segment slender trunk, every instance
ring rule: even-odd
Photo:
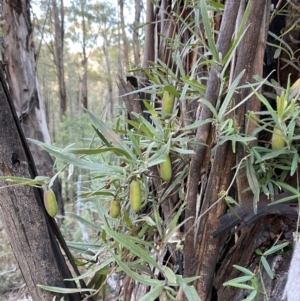
[[[110,62],[108,52],[108,42],[106,38],[104,38],[103,48],[103,52],[105,57],[107,72],[107,78],[108,90],[108,94],[110,109],[110,117],[112,120],[113,116],[113,109],[114,105],[113,100],[113,86],[112,79]]]
[[[148,0],[147,1],[146,21],[145,32],[145,36],[144,53],[143,68],[148,68],[150,64],[150,62],[154,62],[155,54],[154,56],[155,52],[154,45],[155,45],[154,40],[154,7],[152,1]]]
[[[123,49],[123,60],[127,71],[128,69],[129,71],[129,45],[128,40],[126,34],[125,26],[124,11],[124,0],[119,0],[120,13],[121,29],[122,33]]]
[[[60,1],[60,15],[58,9],[56,0],[52,0],[53,11],[54,15],[55,42],[55,62],[58,79],[59,89],[60,113],[60,119],[62,122],[62,118],[65,113],[67,109],[67,104],[66,89],[64,75],[64,52],[63,54],[64,48],[64,5],[63,0]]]
[[[139,66],[141,62],[140,56],[140,52],[139,33],[139,28],[141,12],[142,7],[141,4],[141,0],[135,0],[135,16],[133,32],[133,41],[134,59],[134,64],[137,66]]]
[[[85,7],[86,1],[82,1],[81,3],[82,23],[82,31],[83,35],[82,48],[82,65],[83,69],[82,82],[82,92],[81,101],[83,108],[87,109],[88,107],[88,96],[87,77],[88,63],[88,59],[86,51],[87,51],[86,46],[86,30],[87,30],[86,26],[85,11]]]
[[[229,186],[231,179],[231,171],[235,163],[235,154],[232,153],[230,145],[225,144],[218,147],[214,158],[214,162],[208,177],[207,187],[202,202],[201,214],[204,214],[197,228],[194,224],[187,223],[194,230],[189,233],[186,238],[189,243],[185,247],[185,276],[196,275],[200,275],[200,278],[196,282],[197,291],[203,301],[211,300],[212,285],[215,271],[214,267],[216,266],[219,254],[220,239],[216,239],[211,236],[212,232],[219,224],[219,217],[226,213],[226,205],[222,202],[215,203],[218,198],[219,191],[226,191]],[[234,80],[245,68],[246,71],[240,82],[240,85],[250,82],[253,74],[252,66],[254,65],[257,48],[256,42],[259,38],[260,30],[257,30],[262,24],[265,3],[258,0],[253,0],[251,4],[250,10],[247,22],[248,28],[243,40],[240,51],[238,55],[233,77]],[[228,3],[224,13],[217,45],[219,52],[226,54],[229,44],[230,39],[226,38],[226,43],[222,43],[223,31],[225,36],[234,29],[232,22],[235,18],[225,19],[237,9],[228,11],[231,5],[237,4],[233,1]],[[188,188],[191,192],[198,183],[199,173],[195,168],[199,166],[197,161],[203,156],[197,149],[193,158],[192,157]],[[246,106],[245,104],[238,107],[237,112],[235,112],[234,121],[239,128],[243,128],[245,120]],[[205,99],[210,100],[213,106],[217,98],[216,93],[213,97],[211,96],[219,90],[218,86],[212,92],[213,85],[207,87]],[[196,199],[190,193],[186,195],[189,202],[187,209],[188,216],[195,216],[196,205],[191,213],[191,204],[196,204]],[[205,127],[199,127],[196,136],[197,141],[206,142],[204,138],[207,133]],[[235,103],[238,104],[249,94],[249,90],[243,89],[240,93],[236,93],[235,99]],[[200,118],[202,120],[210,118],[203,115],[208,111],[203,107]],[[210,210],[204,215],[207,209],[213,205],[215,205],[213,210]],[[205,151],[210,151],[206,146]],[[223,177],[220,176],[223,170]],[[201,163],[200,168],[204,166]],[[216,71],[212,69],[212,73]],[[194,219],[191,223],[195,223]]]
[[[84,58],[82,61],[83,70],[82,81],[82,88],[81,101],[83,108],[87,109],[88,107],[88,95],[87,78],[87,70],[88,60],[84,51]]]

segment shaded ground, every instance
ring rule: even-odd
[[[17,261],[16,261],[7,236],[0,220],[0,301],[30,301],[32,300],[27,293],[27,289],[20,270]],[[74,241],[78,242],[82,241],[83,234],[81,229],[76,221],[67,217],[65,220],[63,225],[61,225],[60,229],[62,233],[66,240]],[[89,240],[94,241],[95,239],[93,231],[88,231]],[[70,203],[66,207],[68,211],[74,211],[74,209]],[[86,272],[85,267],[79,267],[80,272],[82,273]],[[87,218],[91,220],[90,212],[87,212]],[[109,290],[108,288],[106,300],[109,300]],[[99,296],[99,300],[102,300],[101,296]]]
[[[17,263],[8,241],[7,236],[0,222],[0,301],[29,301],[31,300],[27,293],[27,289],[23,279]]]

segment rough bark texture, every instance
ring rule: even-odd
[[[55,235],[63,244],[64,241],[54,220],[48,216],[43,206],[42,193],[40,190],[27,186],[19,186],[11,187],[12,182],[0,182],[1,189],[0,200],[0,213],[1,221],[3,221],[5,230],[8,234],[12,248],[17,260],[32,299],[37,301],[44,300],[52,300],[55,295],[60,295],[44,291],[36,286],[40,284],[63,287],[75,287],[73,282],[64,282],[63,279],[70,278],[71,276],[58,244],[56,240]],[[20,128],[12,103],[4,87],[5,82],[1,71],[0,98],[0,175],[31,178],[37,175],[34,164],[21,129]],[[67,300],[80,300],[80,294],[66,296]]]
[[[145,35],[144,53],[143,68],[147,68],[150,66],[151,62],[154,62],[154,53],[155,53],[154,49],[155,45],[154,40],[154,27],[155,29],[154,22],[154,7],[152,2],[151,1],[147,1],[146,14],[146,18]]]
[[[260,34],[255,52],[255,60],[253,64],[253,69],[252,73],[261,77],[263,77],[264,56],[266,43],[266,38],[269,25],[269,18],[270,14],[269,10],[270,6],[270,1],[266,1],[264,11]],[[237,199],[239,203],[241,203],[253,197],[253,192],[247,189],[249,185],[247,178],[245,175],[246,169],[241,167],[237,181]],[[246,108],[245,112],[259,112],[260,110],[261,104],[258,98],[254,94],[246,103]],[[246,134],[251,135],[257,125],[253,121],[246,119],[243,125],[243,130]],[[237,162],[239,162],[245,157],[245,153],[244,148],[241,144],[238,144],[237,149]],[[252,146],[253,146],[258,144],[258,140],[250,142]],[[262,89],[257,92],[261,93]],[[241,44],[241,49],[243,46]]]
[[[132,93],[135,89],[129,81],[126,82],[123,78],[119,77],[119,81],[117,82],[119,90],[119,94],[122,98],[126,107],[126,109],[129,115],[130,119],[137,122],[139,120],[131,113],[133,112],[137,113],[141,115],[143,114],[140,101],[137,99],[138,95],[137,94],[133,94],[127,95],[125,94]]]
[[[204,145],[200,145],[195,148],[195,153],[192,157],[190,167],[187,189],[187,193],[186,200],[187,200],[186,217],[194,217],[186,223],[186,229],[192,229],[186,236],[185,250],[184,254],[185,276],[195,275],[195,271],[197,268],[194,261],[196,249],[195,239],[198,239],[195,234],[194,226],[195,220],[195,215],[197,211],[197,198],[199,181],[201,176],[200,172],[204,168],[208,171],[210,167],[202,165],[208,148]],[[235,20],[238,12],[238,8],[235,1],[228,1],[226,5],[217,45],[218,52],[222,52],[223,58],[229,49],[229,42],[234,31],[235,25]],[[218,96],[220,84],[218,74],[219,71],[217,67],[213,67],[210,72],[208,79],[205,97],[206,100],[215,105]],[[197,129],[196,138],[196,142],[207,143],[211,128],[211,124],[207,124]],[[204,106],[202,108],[200,119],[205,120],[212,117],[212,113],[208,107]]]
[[[204,168],[208,170],[208,167],[202,165],[207,149],[206,145],[200,145],[194,148],[195,153],[192,157],[190,167],[186,198],[187,200],[186,217],[194,217],[186,223],[186,228],[189,229],[193,227],[195,221],[195,214],[197,206],[197,200],[198,188],[200,177],[200,171]],[[223,57],[227,53],[229,46],[229,41],[231,38],[234,31],[236,17],[238,12],[238,8],[235,1],[228,1],[226,5],[217,45],[218,45],[218,51],[221,52]],[[207,84],[205,99],[214,105],[217,99],[219,91],[219,85],[218,70],[216,66],[210,72]],[[194,231],[190,231],[186,236],[187,244],[185,244],[185,275],[191,275],[188,268],[193,266],[193,263],[189,262],[194,257]],[[197,128],[196,139],[195,137],[196,142],[207,143],[211,127],[210,123]],[[205,120],[212,117],[212,112],[204,105],[201,112],[200,120]]]
[[[231,145],[227,144],[219,147],[213,159],[214,162],[208,177],[208,182],[202,204],[201,213],[204,214],[207,209],[214,204],[216,205],[201,219],[199,227],[195,227],[198,231],[191,231],[187,236],[187,242],[185,245],[185,276],[200,275],[200,277],[196,284],[198,293],[203,301],[210,300],[211,296],[211,291],[214,274],[213,266],[216,266],[219,254],[219,245],[220,241],[215,240],[211,237],[212,229],[218,225],[218,217],[225,213],[226,207],[222,200],[215,204],[218,199],[218,194],[222,191],[226,191],[232,179],[231,170],[235,163],[235,155],[231,153]],[[248,29],[238,50],[238,54],[233,77],[234,80],[243,70],[246,70],[239,84],[245,84],[251,81],[257,46],[254,42],[259,39],[259,31],[256,29],[261,27],[264,12],[265,2],[252,0],[250,10],[247,22]],[[205,148],[199,147],[196,151],[192,159],[188,187],[189,190],[187,198],[188,202],[187,210],[188,216],[194,216],[198,183],[195,179],[199,179],[200,175],[199,171],[203,161]],[[211,91],[211,88],[218,84],[218,75],[214,67],[210,75],[206,92],[205,99],[210,101],[214,106],[218,95],[218,87]],[[220,33],[217,45],[223,48],[220,52],[224,55],[229,46],[228,41],[221,41],[224,35],[223,31],[227,20],[233,21],[229,18],[225,10],[221,26]],[[235,125],[244,133],[244,126],[246,110],[245,104],[239,106],[235,115]],[[210,131],[210,126],[198,128],[196,137],[202,142],[206,143],[208,135]],[[244,89],[234,96],[235,104],[239,104],[249,94],[250,90]],[[206,115],[212,112],[204,106],[200,116],[201,121],[211,117]],[[229,10],[231,15],[238,9],[230,7],[233,2],[228,1],[225,9]],[[194,227],[192,219],[187,226]],[[232,29],[234,24],[230,23]]]
[[[287,241],[293,246],[293,232],[295,229],[298,213],[294,209],[294,214],[288,216],[278,213],[278,215],[266,217],[243,229],[244,230],[237,242],[226,255],[216,276],[214,285],[218,293],[218,300],[227,301],[240,301],[247,297],[252,291],[243,290],[228,286],[223,286],[223,283],[230,279],[245,275],[231,266],[234,264],[246,267],[255,273],[260,257],[255,253],[256,249],[264,250],[269,249],[276,243],[277,244]],[[262,267],[263,272],[262,277],[259,281],[263,281],[264,286],[260,283],[260,291],[266,293],[268,300],[273,301],[282,300],[285,285],[287,278],[289,264],[292,254],[292,249],[285,252],[271,255],[267,257],[268,262],[275,277],[271,280]],[[266,296],[262,293],[258,300],[266,300]]]
[[[9,88],[14,104],[16,111],[26,138],[32,138],[50,144],[50,138],[47,126],[44,106],[40,95],[39,86],[37,79],[35,57],[29,7],[30,1],[10,1],[6,0],[2,2],[1,12],[3,21],[2,28],[6,34],[3,40],[3,50],[2,55]],[[37,170],[40,175],[52,177],[53,173],[53,159],[47,152],[41,151],[39,147],[33,143],[29,143],[30,149],[35,160]],[[63,203],[60,192],[61,190],[59,181],[55,181],[53,189],[56,193],[60,213],[63,214]]]
[[[255,73],[254,67],[256,62],[256,58],[260,53],[261,57],[261,66],[263,66],[263,55],[261,55],[261,46],[264,50],[264,45],[260,45],[260,43],[254,43],[254,41],[261,41],[261,31],[258,31],[257,28],[263,28],[262,32],[264,32],[266,25],[262,20],[266,19],[265,14],[266,12],[269,16],[269,3],[259,1],[259,3],[252,1],[249,15],[247,23],[248,28],[243,40],[238,49],[238,53],[237,57],[236,66],[234,70],[234,79],[244,70],[246,70],[243,77],[240,82],[240,85],[252,82],[252,77]],[[245,116],[248,111],[252,111],[256,108],[257,110],[257,101],[260,107],[259,100],[251,98],[253,103],[248,102],[238,107],[236,111],[237,119],[236,117],[237,124],[236,124],[240,131],[244,133],[246,132],[247,121]],[[237,177],[237,187],[238,201],[242,202],[248,199],[251,195],[251,193],[247,193],[243,195],[244,190],[248,188],[247,177]],[[237,93],[235,99],[235,104],[239,103],[251,93],[251,89],[243,89],[241,93]],[[240,162],[245,156],[244,147],[239,143],[237,150],[237,162]],[[245,172],[242,168],[240,174]]]

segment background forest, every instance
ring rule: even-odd
[[[297,264],[289,264],[297,259],[297,237],[300,220],[299,209],[300,117],[299,0],[209,0],[189,1],[163,0],[159,1],[109,2],[87,0],[57,1],[2,0],[1,7],[2,70],[0,74],[0,156],[0,217],[27,286],[20,293],[33,300],[52,300],[205,301],[300,300],[300,290],[296,281],[300,271]],[[11,298],[9,282],[19,283],[9,248],[4,244],[0,254],[5,260],[4,272],[0,274],[4,298]],[[27,146],[20,125],[28,142]]]
[[[84,107],[97,114],[105,112],[106,120],[112,120],[124,110],[124,104],[118,100],[119,92],[116,83],[118,75],[128,75],[133,68],[139,66],[141,61],[141,51],[143,35],[144,3],[138,1],[125,3],[121,1],[117,2],[90,1],[85,1],[44,1],[32,1],[34,34],[37,53],[38,73],[42,96],[44,100],[49,130],[53,143],[69,143],[73,140],[72,133],[81,134],[77,137],[84,137],[86,121],[80,122]],[[60,74],[64,74],[65,85],[60,84]],[[63,100],[66,104],[61,111],[60,104]],[[63,53],[57,52],[63,48]],[[58,120],[64,121],[61,125]]]

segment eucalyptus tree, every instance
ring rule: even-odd
[[[95,6],[99,1],[95,2],[90,0],[71,0],[71,5],[68,9],[68,21],[70,24],[68,31],[67,37],[71,39],[73,43],[79,44],[81,49],[80,54],[81,57],[82,73],[80,77],[80,98],[83,108],[88,108],[88,64],[89,56],[93,48],[97,45],[97,41],[99,32],[95,23],[95,17],[94,12]]]
[[[106,67],[106,72],[100,75],[105,75],[105,80],[107,84],[108,95],[109,115],[109,119],[112,119],[114,115],[114,92],[113,83],[115,79],[116,75],[116,70],[113,70],[112,61],[114,58],[110,55],[110,51],[112,47],[116,47],[117,33],[117,25],[118,21],[115,12],[115,8],[112,4],[106,3],[98,3],[94,5],[95,23],[97,25],[99,32],[98,46],[103,50],[104,59]],[[103,56],[99,54],[99,62]],[[104,69],[100,70],[100,72],[104,71]]]
[[[121,32],[121,36],[123,52],[123,61],[124,65],[127,70],[129,69],[129,43],[126,32],[125,18],[124,9],[124,0],[118,0],[119,9],[120,13],[120,20]]]
[[[40,94],[36,71],[35,50],[33,39],[33,31],[30,13],[30,1],[1,1],[1,26],[4,33],[2,54],[3,68],[6,75],[5,79],[2,68],[0,73],[1,115],[0,154],[1,160],[1,177],[37,177],[38,173],[50,178],[54,175],[52,169],[53,163],[52,157],[48,153],[40,151],[36,144],[30,143],[30,152],[25,138],[31,138],[45,142],[50,144],[50,138],[47,127],[43,103]],[[48,216],[43,205],[41,190],[25,187],[15,186],[8,182],[1,182],[0,215],[25,281],[33,300],[49,300],[58,295],[39,289],[38,284],[44,284],[75,288],[73,284],[64,283],[64,279],[72,276],[63,257],[60,247],[64,248],[71,262],[74,263],[55,221]],[[79,300],[81,296],[77,294],[66,297],[70,300]],[[37,167],[36,171],[34,161]]]
[[[52,68],[55,70],[57,81],[57,91],[58,97],[56,97],[53,105],[59,107],[58,115],[61,122],[67,108],[67,104],[66,83],[64,73],[65,73],[64,58],[64,43],[65,45],[64,33],[65,29],[64,2],[54,0],[52,1],[40,1],[38,10],[35,15],[34,21],[35,27],[34,25],[35,40],[38,46],[36,52],[37,61],[39,62],[40,56],[46,55],[47,59],[42,62],[39,66],[43,65],[43,67]],[[38,6],[35,3],[34,10]],[[53,58],[49,62],[49,56]],[[46,101],[45,100],[46,105],[51,104]],[[47,49],[47,54],[45,54],[45,49]]]
[[[135,14],[133,26],[133,38],[132,38],[134,57],[134,65],[136,66],[140,66],[141,62],[141,45],[140,38],[141,34],[140,33],[141,29],[140,27],[141,23],[142,7],[143,9],[142,1],[140,0],[135,0],[135,6],[134,4]]]
[[[64,1],[60,0],[58,4],[56,0],[52,0],[52,9],[54,18],[54,39],[55,43],[54,44],[55,52],[53,52],[54,61],[55,63],[58,81],[59,91],[60,115],[60,119],[62,122],[62,118],[65,113],[67,109],[67,102],[66,87],[64,73],[64,42],[65,22]]]

